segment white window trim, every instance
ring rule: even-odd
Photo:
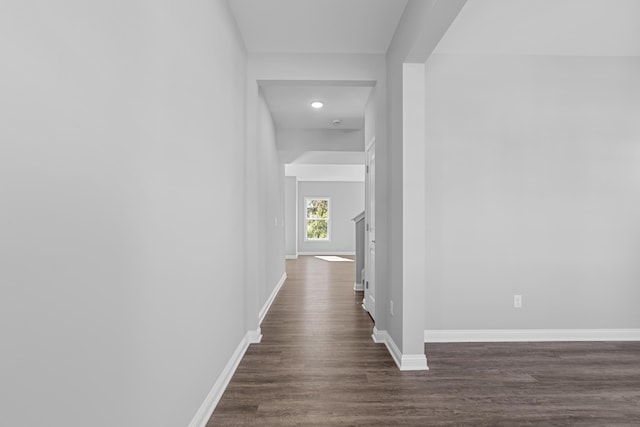
[[[332,226],[332,207],[331,198],[326,196],[304,197],[303,213],[304,219],[304,226],[303,230],[304,236],[304,241],[311,242],[330,242],[332,234],[331,232]],[[328,208],[327,231],[327,239],[313,238],[309,238],[307,235],[307,204],[309,200],[328,200]]]

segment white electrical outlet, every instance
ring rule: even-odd
[[[514,308],[521,308],[522,306],[522,295],[514,295]]]
[[[394,313],[394,303],[392,299],[390,302],[390,313],[393,317]]]

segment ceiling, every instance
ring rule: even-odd
[[[640,0],[469,0],[435,49],[435,54],[500,54],[607,56],[640,56]],[[228,0],[249,53],[337,53],[341,54],[362,53],[386,54],[408,0]],[[326,132],[335,128],[330,122],[335,119],[342,119],[341,129],[362,129],[364,109],[371,88],[358,87],[308,86],[302,85],[263,86],[262,90],[277,127],[289,132]],[[325,102],[325,108],[318,111],[310,108],[310,101],[319,99]],[[309,168],[315,165],[295,164],[296,168]],[[296,152],[294,158],[301,159],[302,154]],[[341,165],[341,167],[355,167],[358,165]]]
[[[261,88],[266,101],[272,114],[272,118],[279,129],[362,129],[364,125],[364,115],[365,107],[371,91],[371,87],[300,85],[287,85],[283,86],[269,85]],[[324,107],[320,109],[313,109],[309,103],[316,100],[324,101]],[[342,121],[339,125],[333,125],[332,121],[338,119]]]
[[[261,84],[261,90],[276,126],[279,130],[278,144],[280,155],[297,164],[288,165],[287,175],[296,175],[301,180],[327,180],[364,181],[363,136],[365,107],[371,92],[371,87],[326,84],[290,81],[280,85],[271,83]],[[322,54],[385,54],[408,0],[228,0],[249,53]],[[296,132],[296,143],[294,149],[283,143],[288,141],[281,132]],[[316,110],[309,106],[312,100],[324,101],[324,108]],[[352,147],[354,138],[358,143],[354,151],[344,151],[345,147]],[[342,120],[338,127],[331,123],[336,119]]]
[[[249,52],[278,53],[385,53],[389,45],[408,0],[228,0]]]
[[[469,0],[440,42],[433,53],[446,54],[500,54],[598,56],[640,56],[640,1],[636,0]]]

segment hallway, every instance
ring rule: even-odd
[[[358,403],[371,374],[396,375],[397,367],[384,346],[373,343],[371,336],[373,321],[361,307],[362,293],[353,292],[354,262],[327,262],[311,256],[302,256],[295,260],[287,260],[286,268],[288,277],[261,326],[263,337],[261,344],[251,346],[243,359],[208,425],[325,425],[329,423],[340,425],[356,422],[373,422],[377,417],[373,406],[370,412]],[[372,398],[369,391],[366,399]]]
[[[257,345],[251,345],[207,426],[362,425],[405,425],[422,426],[445,425],[636,425],[640,423],[640,344],[636,342],[505,343],[434,344],[426,346],[431,371],[400,372],[383,345],[373,343],[371,336],[373,322],[360,306],[362,295],[353,293],[353,262],[327,262],[308,255],[287,261],[288,278],[262,324],[263,341]]]

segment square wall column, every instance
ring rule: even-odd
[[[402,127],[403,131],[402,148],[403,209],[402,214],[402,272],[403,276],[402,295],[402,339],[401,348],[402,358],[400,368],[404,370],[427,370],[427,361],[424,351],[424,306],[426,287],[426,230],[425,215],[426,205],[425,176],[426,114],[425,81],[425,63],[404,63],[403,68],[403,112]]]

